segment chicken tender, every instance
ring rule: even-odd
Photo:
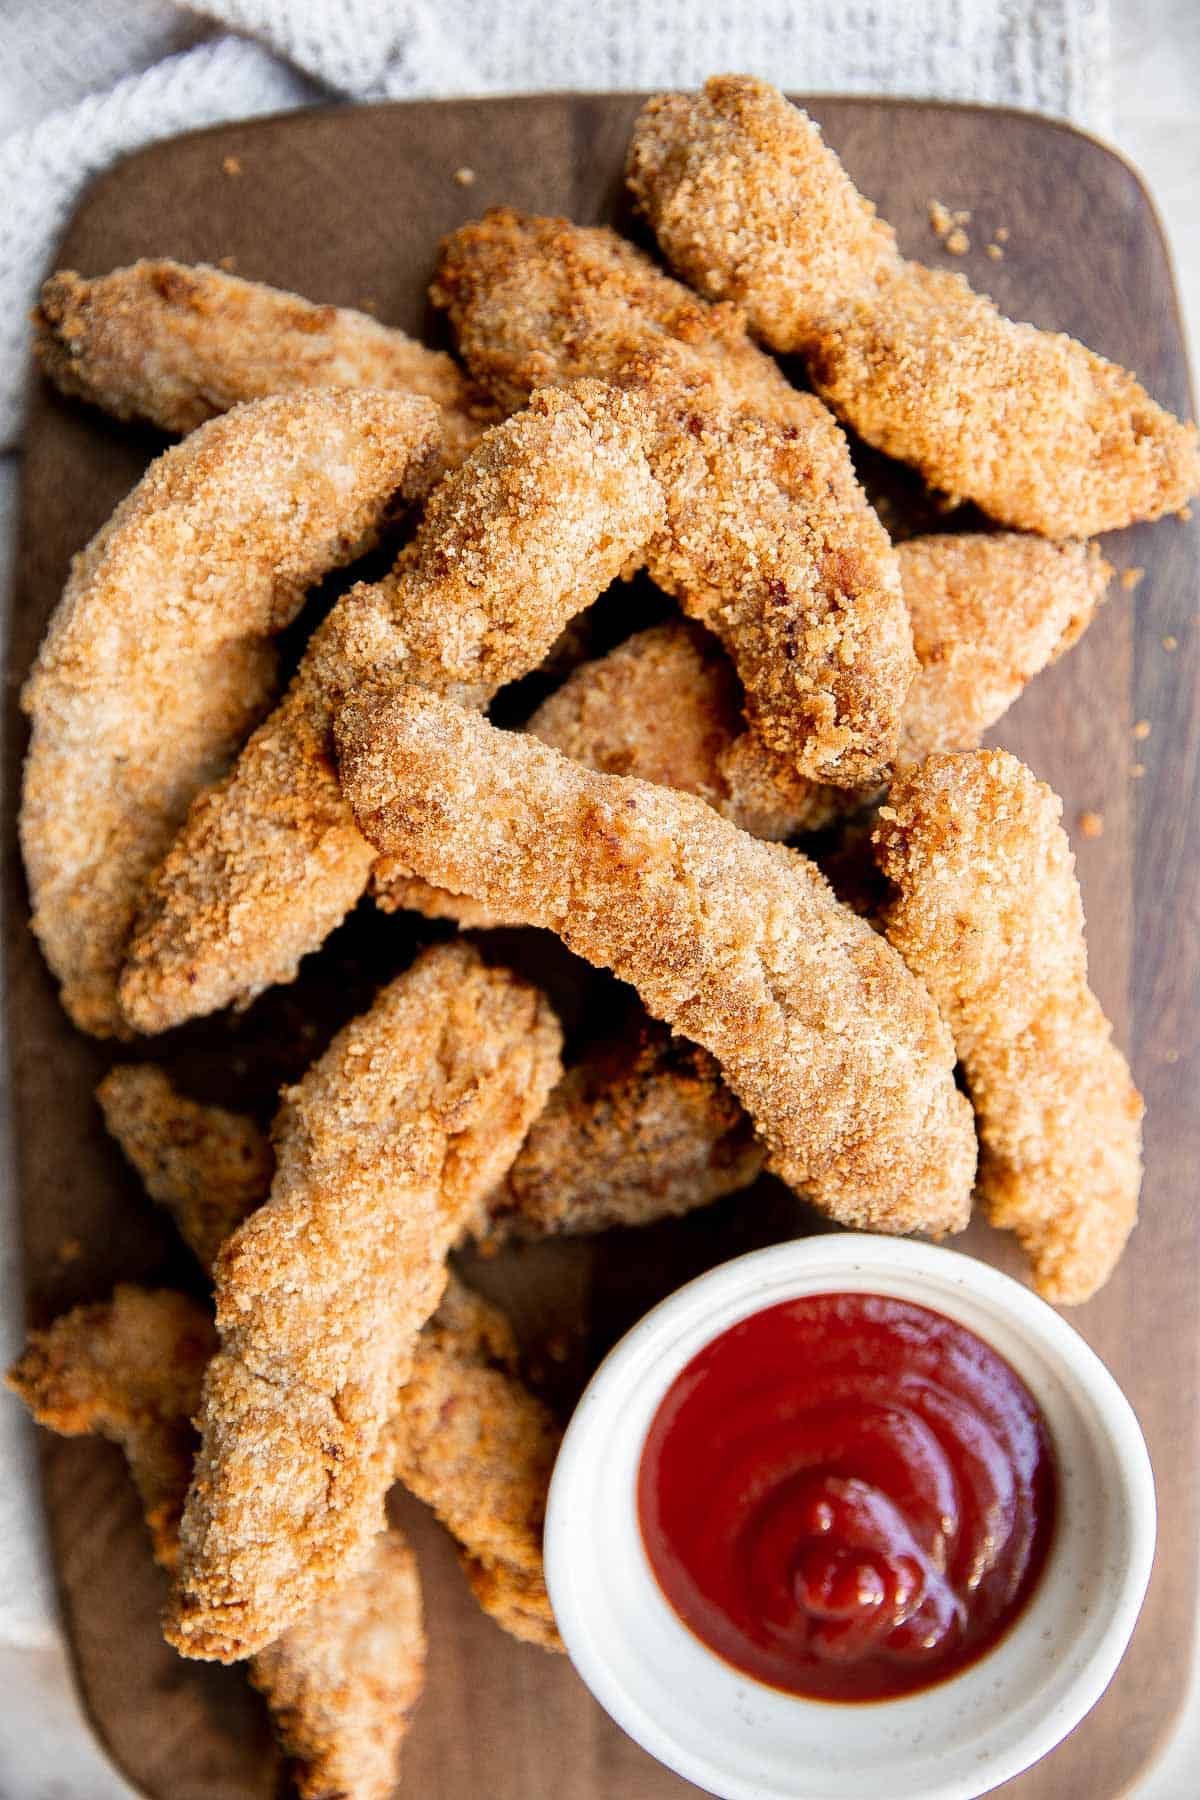
[[[975,502],[999,522],[1056,537],[1085,537],[1178,510],[1200,487],[1197,435],[1152,401],[1132,376],[1067,336],[1010,321],[960,276],[902,260],[892,231],[857,190],[811,120],[768,83],[748,77],[719,75],[695,95],[664,94],[646,104],[635,129],[626,169],[629,185],[671,264],[701,293],[743,306],[753,330],[775,350],[803,353],[818,394],[870,444],[917,467],[932,487]]]
[[[90,280],[66,269],[46,280],[34,316],[35,352],[43,370],[61,391],[93,403],[119,419],[144,418],[167,432],[182,434],[245,401],[302,389],[366,388],[424,395],[440,409],[446,461],[457,465],[497,413],[446,353],[435,351],[359,311],[312,304],[299,296],[213,269],[158,259],[141,261]]]
[[[489,1199],[492,1240],[505,1236],[536,1237],[634,1226],[684,1214],[748,1186],[760,1172],[765,1157],[749,1119],[722,1080],[718,1066],[706,1052],[649,1021],[634,1018],[620,1036],[591,1048],[563,1077],[536,1120],[502,1184]]]
[[[1030,680],[1077,642],[1103,600],[1113,572],[1095,545],[1009,533],[968,533],[918,537],[898,546],[905,598],[909,607],[919,668],[905,705],[898,762],[919,762],[933,752],[971,750],[1020,695]]]
[[[910,623],[902,596],[898,563],[887,535],[858,484],[844,440],[828,414],[805,431],[709,405],[702,394],[683,394],[672,427],[664,431],[650,460],[668,508],[665,529],[648,545],[647,566],[654,581],[721,640],[742,682],[747,721],[766,748],[803,775],[847,788],[879,780],[895,753],[904,702],[916,670]]]
[[[295,616],[311,583],[359,554],[399,495],[423,494],[436,472],[438,432],[431,403],[398,395],[328,392],[262,401],[212,423],[160,458],[76,560],[21,699],[32,725],[21,803],[21,842],[33,903],[33,925],[75,1024],[100,1036],[129,1034],[116,1002],[116,980],[141,891],[199,789],[218,776],[269,701],[275,673],[269,639]]]
[[[635,985],[648,1010],[712,1053],[764,1139],[769,1167],[839,1221],[876,1230],[948,1232],[967,1222],[976,1143],[968,1104],[954,1086],[954,1046],[926,991],[868,925],[839,905],[817,867],[795,852],[750,838],[695,799],[634,779],[594,774],[523,734],[500,732],[467,710],[422,689],[352,698],[338,716],[337,736],[343,784],[365,834],[425,878],[557,932],[571,950]]]
[[[204,1370],[217,1345],[210,1317],[197,1303],[179,1293],[120,1284],[108,1302],[78,1307],[56,1319],[47,1330],[31,1332],[25,1352],[7,1373],[6,1381],[38,1422],[62,1436],[100,1435],[119,1445],[127,1461],[149,1529],[155,1558],[165,1569],[174,1570],[178,1559],[180,1519],[192,1469],[196,1438],[190,1421],[198,1407]]]
[[[876,778],[895,750],[900,708],[914,671],[910,634],[891,548],[857,481],[843,436],[822,404],[792,388],[772,361],[752,346],[737,312],[701,302],[610,231],[499,210],[445,239],[431,296],[448,310],[468,365],[505,405],[518,404],[535,381],[568,383],[588,374],[637,390],[650,412],[647,454],[666,497],[667,524],[648,549],[652,577],[722,640],[744,686],[748,712],[764,742],[800,774],[847,786]]]
[[[332,1793],[354,1800],[385,1800],[394,1788],[398,1750],[423,1682],[425,1652],[419,1576],[412,1551],[398,1532],[380,1534],[360,1571],[248,1664],[250,1679],[265,1694],[302,1800],[327,1800]],[[59,1317],[48,1330],[32,1333],[26,1350],[6,1378],[38,1422],[61,1435],[101,1434],[120,1444],[141,1498],[157,1562],[170,1571],[178,1561],[179,1525],[192,1468],[196,1435],[190,1422],[200,1403],[204,1367],[217,1339],[207,1313],[180,1293],[122,1285],[107,1303],[81,1307]]]
[[[458,943],[429,950],[342,1032],[304,1078],[286,1093],[274,1132],[277,1166],[269,1202],[249,1217],[220,1252],[215,1271],[221,1349],[208,1368],[200,1414],[201,1446],[183,1520],[180,1571],[165,1630],[184,1655],[231,1661],[260,1649],[359,1566],[378,1527],[390,1471],[381,1445],[397,1391],[410,1371],[416,1335],[442,1296],[447,1251],[466,1229],[478,1229],[486,1196],[498,1184],[559,1073],[559,1028],[541,995],[503,970],[489,971],[470,948]]]
[[[415,540],[390,582],[356,588],[339,603],[314,635],[296,678],[280,706],[249,741],[229,779],[198,797],[178,838],[153,876],[121,979],[120,998],[126,1017],[140,1031],[156,1032],[231,1003],[244,1005],[267,986],[294,978],[300,957],[317,948],[364,892],[374,858],[341,794],[332,759],[331,708],[347,687],[369,683],[391,669],[483,704],[497,688],[537,667],[565,623],[619,576],[661,520],[662,503],[629,415],[637,407],[597,383],[572,393],[541,393],[527,410],[489,432],[465,464],[436,489]]]
[[[420,1577],[414,1552],[402,1534],[392,1528],[377,1535],[361,1568],[247,1663],[250,1681],[266,1698],[280,1743],[301,1800],[387,1800],[395,1793],[401,1747],[424,1686],[426,1647]]]
[[[459,1283],[452,1283],[440,1310],[420,1336],[409,1381],[403,1387],[388,1430],[395,1476],[429,1506],[461,1545],[460,1559],[480,1605],[511,1635],[552,1650],[562,1650],[545,1586],[542,1558],[542,1528],[549,1482],[561,1435],[549,1412],[515,1377],[515,1348],[503,1316]]]
[[[1044,1297],[1059,1304],[1084,1301],[1108,1279],[1135,1222],[1141,1175],[1141,1101],[1098,1002],[1088,986],[1083,911],[1058,797],[1015,758],[1000,750],[936,757],[899,776],[881,813],[876,839],[881,867],[896,889],[885,914],[887,936],[930,989],[950,1025],[977,1114],[981,1147],[979,1190],[993,1224],[1014,1231],[1029,1256],[1034,1284]]]
[[[789,382],[776,362],[753,342],[737,307],[709,302],[663,272],[645,254],[608,227],[581,227],[568,220],[498,207],[443,238],[429,298],[448,314],[460,353],[481,384],[507,412],[524,406],[533,390],[592,377],[620,384],[646,356],[655,357],[682,378],[708,377],[721,403],[785,425],[804,427],[824,413],[821,403]]]
[[[754,836],[778,841],[818,829],[869,803],[879,787],[845,790],[807,781],[774,756],[742,722],[736,678],[714,639],[697,627],[672,621],[636,634],[603,657],[581,665],[527,722],[528,733],[600,773],[633,775],[696,795]],[[905,704],[900,759],[917,762],[934,750],[973,748],[1037,672],[1077,640],[1103,598],[1111,571],[1095,546],[1052,542],[1023,534],[977,533],[911,539],[897,548],[920,667]],[[473,928],[512,924],[470,897],[450,894],[408,874],[396,859],[380,857],[371,877],[377,904],[390,911],[408,909]]]
[[[149,1196],[170,1212],[182,1237],[204,1268],[211,1268],[222,1242],[269,1194],[275,1161],[269,1138],[253,1119],[217,1106],[202,1105],[177,1092],[163,1070],[149,1063],[114,1066],[96,1089],[106,1127],[142,1179]]]

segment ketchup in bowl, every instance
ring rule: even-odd
[[[667,1599],[694,1634],[731,1665],[781,1690],[827,1701],[875,1701],[911,1694],[954,1675],[990,1649],[1017,1617],[1039,1578],[1054,1526],[1056,1479],[1048,1432],[1035,1401],[1009,1364],[969,1329],[922,1306],[870,1294],[846,1293],[802,1297],[756,1313],[709,1343],[676,1378],[655,1415],[643,1449],[638,1476],[638,1517],[649,1562]]]

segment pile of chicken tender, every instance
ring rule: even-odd
[[[560,1427],[523,1381],[509,1322],[449,1270],[456,1247],[644,1224],[738,1193],[766,1168],[843,1227],[944,1238],[981,1211],[1021,1242],[1034,1288],[1056,1305],[1085,1301],[1109,1278],[1137,1218],[1143,1105],[1088,981],[1083,912],[1059,798],[1013,755],[978,745],[1030,681],[1085,631],[1111,581],[1094,535],[1180,511],[1200,486],[1198,439],[1124,372],[1068,337],[1010,321],[960,276],[909,261],[809,118],[763,81],[725,76],[645,104],[629,147],[626,179],[662,260],[608,230],[496,208],[440,243],[430,293],[449,320],[458,360],[374,320],[206,268],[149,260],[94,278],[54,274],[35,314],[37,358],[65,395],[177,436],[75,561],[23,695],[30,726],[20,825],[34,931],[79,1030],[123,1042],[247,1003],[295,973],[358,903],[453,923],[281,1094],[273,1128],[186,1096],[148,1055],[114,1063],[97,1095],[108,1128],[211,1279],[213,1303],[128,1284],[34,1332],[7,1381],[50,1430],[108,1436],[123,1448],[170,1591],[162,1628],[183,1657],[242,1662],[265,1697],[301,1796],[375,1800],[392,1793],[426,1658],[418,1566],[383,1504],[395,1481],[429,1504],[456,1542],[466,1581],[500,1630],[559,1652],[542,1566],[541,1523]],[[487,950],[489,932],[536,925],[634,988],[644,1011],[563,1068],[561,1026],[546,995]],[[995,527],[892,541],[855,475],[844,427]],[[389,573],[344,587],[280,693],[275,641],[329,571],[355,565],[403,516],[411,522]],[[605,589],[639,570],[676,606],[592,658],[577,623]],[[488,722],[492,699],[551,659],[560,682],[518,730]]]

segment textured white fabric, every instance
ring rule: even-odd
[[[1069,117],[1103,132],[1108,126],[1108,0],[716,0],[410,0],[147,0],[0,0],[0,449],[17,441],[29,363],[26,315],[71,209],[89,180],[113,160],[150,141],[190,128],[304,104],[331,94],[364,98],[692,85],[718,69],[753,71],[795,90],[894,93],[1008,103]],[[52,1590],[32,1508],[26,1436],[16,1402],[0,1397],[0,1644],[54,1642]],[[0,1356],[11,1350],[20,1326],[14,1226],[0,1215]],[[0,458],[0,600],[7,594],[16,457]]]

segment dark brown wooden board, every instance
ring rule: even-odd
[[[1198,525],[1171,520],[1109,540],[1111,561],[1147,571],[1135,594],[1119,587],[1080,647],[1036,683],[995,734],[1063,793],[1087,906],[1094,981],[1150,1102],[1143,1224],[1109,1288],[1072,1318],[1123,1382],[1145,1426],[1157,1475],[1161,1526],[1156,1572],[1133,1646],[1105,1699],[1062,1748],[1006,1791],[1027,1800],[1064,1793],[1102,1800],[1124,1793],[1169,1736],[1185,1689],[1196,1594],[1197,1497],[1196,1288],[1196,901]],[[437,236],[494,202],[625,223],[618,179],[635,97],[551,97],[328,110],[218,129],[156,146],[121,164],[89,190],[56,260],[93,274],[146,254],[216,261],[323,301],[371,307],[385,321],[438,334],[423,297]],[[1152,394],[1181,414],[1191,410],[1180,324],[1160,230],[1138,177],[1105,148],[1063,126],[1010,112],[917,103],[819,100],[812,107],[858,182],[897,226],[908,253],[964,269],[1015,315],[1070,331],[1139,372]],[[6,969],[18,1167],[31,1316],[38,1322],[122,1278],[197,1281],[101,1130],[90,1093],[114,1054],[69,1029],[26,926],[27,899],[14,846],[15,776],[25,737],[14,697],[63,582],[68,562],[162,444],[153,434],[119,428],[36,387],[29,416],[18,593],[9,649]],[[277,1777],[263,1713],[238,1672],[180,1662],[155,1629],[161,1589],[119,1455],[103,1444],[46,1442],[44,1487],[79,1684],[98,1733],[130,1780],[160,1800],[266,1800]],[[566,1663],[507,1640],[473,1608],[442,1534],[404,1497],[396,1510],[416,1540],[426,1583],[431,1653],[427,1691],[405,1753],[405,1791],[428,1800],[659,1799],[694,1791],[646,1758],[594,1705]],[[588,1244],[511,1253],[470,1272],[512,1307],[543,1382],[564,1405],[603,1351],[660,1293],[736,1252],[817,1226],[802,1204],[769,1184],[684,1223]],[[238,1023],[219,1018],[153,1046],[197,1093],[269,1110],[273,1091],[412,949],[414,931],[362,915],[310,963],[298,988],[269,996]],[[570,1023],[591,1022],[609,1002],[603,983],[514,934],[502,948],[550,973]],[[956,261],[942,254],[926,222],[932,197],[972,211],[970,256]],[[975,1226],[968,1247],[1015,1271],[1011,1245]],[[914,483],[900,479],[901,525],[924,511]],[[1104,836],[1087,840],[1073,830],[1083,809],[1103,813]],[[985,260],[982,247],[997,226],[1010,231],[1002,262]],[[552,1331],[567,1333],[566,1362],[537,1357]],[[867,480],[881,479],[880,459],[865,457]]]

